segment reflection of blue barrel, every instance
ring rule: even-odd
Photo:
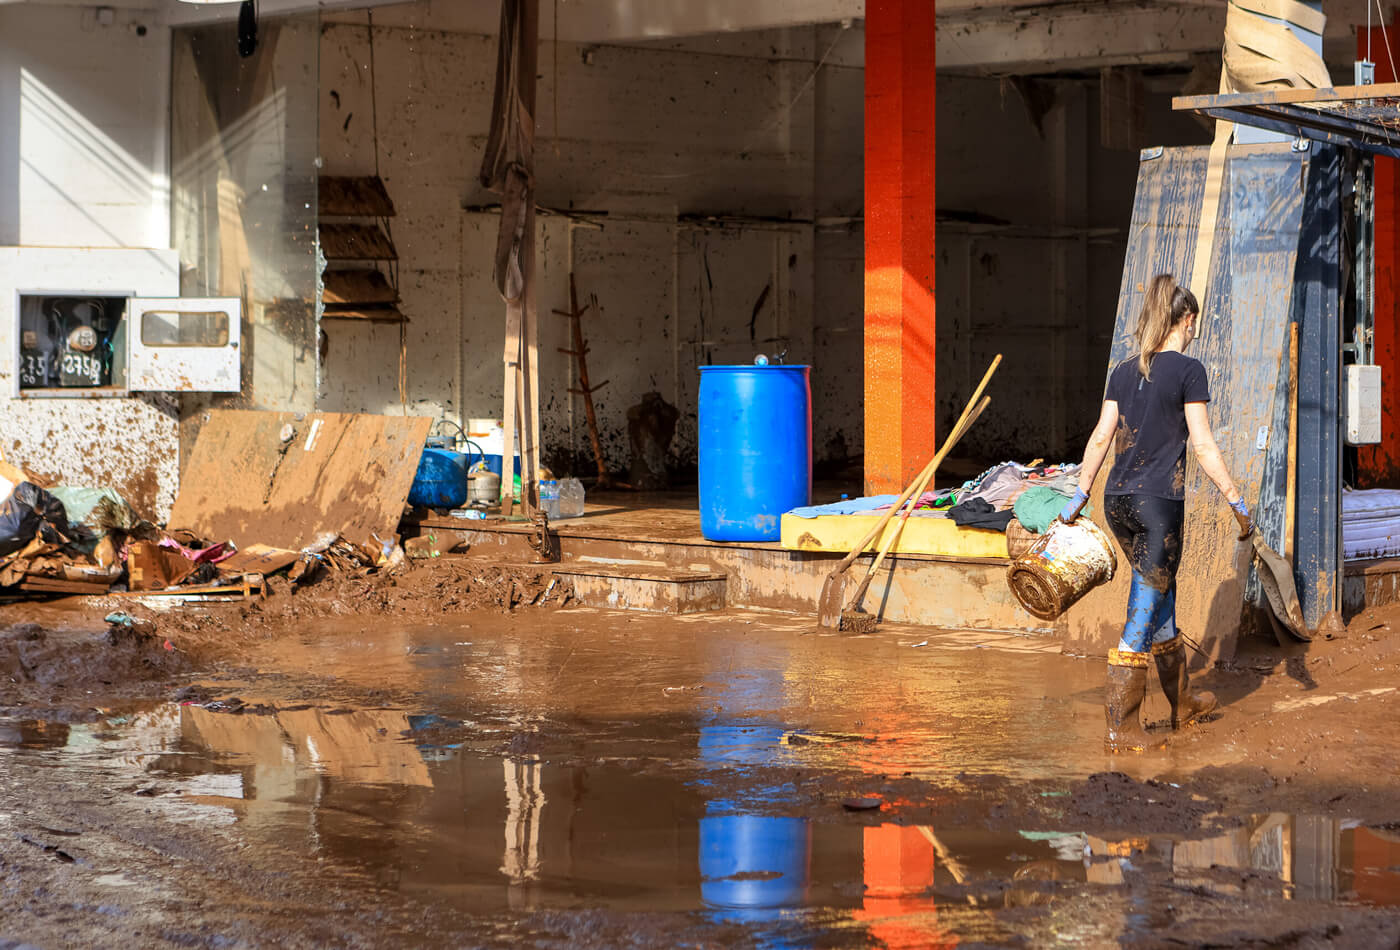
[[[810,499],[811,459],[810,367],[782,365],[702,366],[699,403],[699,486],[702,535],[712,541],[777,541],[780,536],[780,516],[793,508],[807,505]]]
[[[711,909],[754,910],[801,906],[805,902],[809,876],[808,861],[810,847],[808,823],[805,819],[738,814],[705,816],[699,821],[699,842],[702,901]]]
[[[466,502],[468,491],[468,455],[441,448],[425,447],[408,498],[409,505],[434,508],[459,508]]]

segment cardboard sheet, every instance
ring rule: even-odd
[[[209,541],[232,540],[242,551],[258,544],[297,552],[325,534],[336,534],[371,550],[380,549],[374,535],[386,539],[395,535],[432,421],[428,418],[326,413],[303,414],[211,409],[182,474],[180,489],[170,516],[171,529],[187,529]]]

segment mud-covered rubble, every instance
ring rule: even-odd
[[[166,615],[165,620],[179,630],[233,629],[300,618],[365,615],[415,618],[483,610],[507,611],[534,607],[563,608],[575,603],[571,581],[544,568],[510,565],[470,558],[443,558],[426,561],[409,561],[394,569],[356,576],[324,571],[311,584],[296,586],[281,578],[269,578],[266,597],[231,605],[210,606],[198,611],[178,611]]]
[[[101,631],[80,627],[50,629],[32,621],[15,623],[0,629],[0,709],[12,715],[21,710],[42,710],[48,717],[90,719],[101,715],[101,705],[120,699],[146,697],[193,669],[190,658],[149,623],[128,624],[114,623]]]
[[[233,603],[189,604],[163,610],[132,599],[90,597],[67,601],[42,613],[43,622],[24,619],[35,608],[23,602],[0,607],[0,711],[41,710],[48,716],[92,718],[94,708],[140,696],[160,696],[162,684],[176,682],[179,676],[233,660],[250,643],[282,633],[288,622],[304,619],[355,615],[414,619],[485,610],[501,612],[533,608],[559,609],[574,603],[571,581],[542,569],[463,559],[406,562],[393,570],[350,576],[326,570],[308,585],[294,586],[284,578],[273,579],[264,597]],[[107,618],[124,618],[124,622],[110,623]]]

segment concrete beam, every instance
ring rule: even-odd
[[[937,58],[940,70],[1013,74],[1091,69],[1109,65],[1143,65],[1185,62],[1192,53],[1219,52],[1223,39],[1226,6],[1218,0],[1160,0],[1156,2],[1066,3],[1061,0],[1019,0],[1015,4],[974,0],[938,0]],[[1326,36],[1329,58],[1333,49],[1343,52],[1338,61],[1349,61],[1357,24],[1366,24],[1366,0],[1328,0],[1323,8],[1328,16]],[[1394,5],[1386,3],[1387,19]],[[1392,44],[1400,47],[1400,36]]]
[[[574,42],[620,42],[760,30],[840,21],[864,17],[864,0],[716,0],[703,3],[636,0],[560,0],[557,11],[560,38]],[[434,29],[495,35],[499,19],[499,5],[494,2],[462,2],[458,0],[423,0],[417,3],[385,0],[260,0],[260,13],[266,17],[297,12],[376,8],[375,22],[390,25],[431,22]],[[175,25],[235,18],[238,3],[185,3],[178,0],[150,0],[160,5],[169,23]],[[540,39],[553,37],[554,8],[550,0],[541,0]]]

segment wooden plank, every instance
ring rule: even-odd
[[[376,226],[355,224],[322,222],[317,226],[323,254],[327,260],[397,260],[396,250],[386,234]]]
[[[323,273],[323,302],[328,305],[341,305],[392,304],[398,302],[399,295],[381,271],[370,269],[355,270],[329,270]]]
[[[327,307],[322,314],[322,320],[345,320],[365,322],[399,324],[409,322],[407,317],[394,306],[383,306],[381,307]]]
[[[211,410],[191,453],[170,518],[170,527],[188,529],[204,539],[231,540],[242,550],[257,544],[298,551],[325,533],[334,533],[370,550],[379,550],[375,536],[386,540],[395,534],[432,420],[427,418],[325,413],[297,414],[238,410]],[[289,425],[293,437],[284,444],[280,434]]]
[[[334,176],[320,175],[317,181],[318,203],[317,216],[361,216],[390,217],[396,214],[393,203],[382,180],[376,176]]]
[[[104,595],[109,592],[110,583],[98,583],[78,582],[59,579],[35,576],[26,578],[20,583],[19,587],[22,591],[75,594],[82,595]]]
[[[1172,106],[1175,111],[1192,111],[1201,109],[1277,104],[1314,104],[1321,107],[1331,104],[1400,97],[1400,83],[1320,88],[1282,88],[1270,91],[1173,97]]]
[[[300,558],[300,551],[279,549],[263,544],[252,544],[220,562],[218,566],[222,574],[252,572],[265,575],[271,574],[282,568],[289,566]]]

